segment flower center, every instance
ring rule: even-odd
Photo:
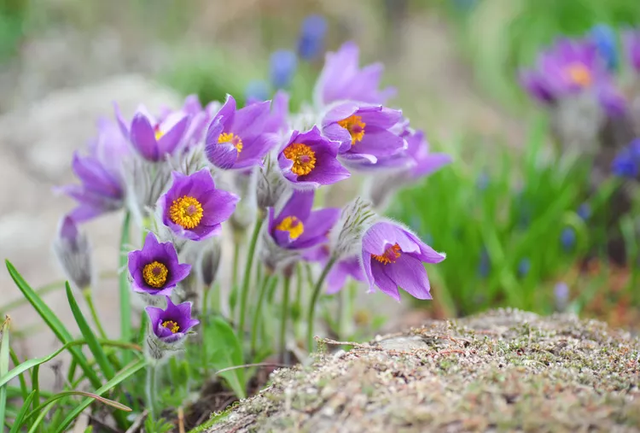
[[[158,140],[164,136],[164,131],[163,133],[160,129],[160,125],[158,123],[154,128],[155,139]]]
[[[372,258],[373,258],[384,265],[391,263],[395,263],[398,258],[400,257],[402,252],[400,246],[396,243],[395,245],[388,247],[382,255],[371,254]]]
[[[362,116],[353,115],[349,117],[338,122],[340,126],[348,130],[351,136],[351,144],[353,145],[363,139],[365,133],[365,129],[366,123],[362,122]]]
[[[226,143],[231,143],[236,149],[239,154],[243,149],[243,143],[240,137],[232,133],[222,133],[218,138],[218,142],[219,144]]]
[[[304,226],[302,222],[298,218],[294,216],[289,216],[284,218],[280,224],[276,228],[276,230],[284,231],[288,232],[291,239],[294,240],[301,236],[304,231]]]
[[[144,266],[142,274],[145,283],[151,287],[158,288],[163,287],[167,280],[168,275],[168,271],[167,267],[163,264],[157,261],[154,261]]]
[[[203,209],[201,203],[196,198],[189,196],[183,196],[173,201],[169,211],[170,220],[186,229],[192,229],[198,226],[203,216]]]
[[[283,153],[285,157],[293,162],[292,172],[299,176],[306,175],[310,173],[315,168],[316,160],[315,152],[307,145],[300,143],[292,143],[284,149]]]
[[[592,81],[592,75],[586,66],[580,63],[574,63],[567,67],[566,71],[569,78],[573,83],[581,87],[587,87],[591,85]]]
[[[170,320],[166,321],[165,320],[162,324],[163,327],[168,329],[174,334],[178,332],[179,332],[180,328],[177,322]]]

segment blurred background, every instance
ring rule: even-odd
[[[624,327],[638,327],[640,298],[635,183],[618,179],[607,169],[594,178],[594,166],[608,167],[613,158],[590,148],[580,137],[590,119],[577,112],[574,141],[557,132],[558,112],[535,104],[519,84],[518,70],[535,64],[536,55],[560,36],[588,38],[596,25],[612,33],[615,54],[624,64],[619,32],[640,25],[640,3],[636,0],[473,0],[110,0],[0,0],[0,257],[9,258],[35,288],[62,277],[50,248],[60,216],[72,207],[71,201],[52,192],[53,187],[73,182],[70,157],[95,133],[95,119],[112,115],[112,101],[117,101],[129,116],[141,101],[154,110],[163,105],[180,106],[185,95],[197,93],[203,103],[232,94],[241,101],[248,97],[269,98],[279,86],[290,90],[294,107],[309,99],[326,50],[333,51],[349,39],[359,44],[363,64],[381,61],[386,65],[384,84],[399,88],[392,105],[403,109],[415,128],[425,129],[433,150],[451,153],[455,162],[417,185],[397,194],[388,213],[409,225],[434,247],[449,254],[445,263],[429,267],[435,301],[419,304],[418,317],[457,317],[505,305],[547,314],[556,311],[572,311]],[[118,322],[116,286],[118,216],[108,216],[87,224],[105,289],[96,292],[99,309],[107,321]],[[20,295],[5,272],[0,273],[0,310],[29,315],[29,307],[15,307]],[[52,294],[46,298],[57,313],[68,310],[65,300]],[[630,67],[613,73],[634,84]],[[625,207],[615,207],[617,192],[625,191]],[[21,332],[31,332],[28,326],[20,325]]]

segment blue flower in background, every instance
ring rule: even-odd
[[[288,50],[278,50],[272,53],[270,63],[270,80],[274,88],[279,89],[288,88],[292,80],[297,68],[297,58],[295,52]]]
[[[476,185],[477,189],[481,191],[485,191],[488,188],[490,180],[489,176],[486,172],[482,171],[479,175],[476,181]]]
[[[528,274],[530,270],[531,264],[530,260],[528,258],[524,258],[522,259],[521,259],[518,265],[518,275],[523,278],[524,277]]]
[[[562,231],[560,237],[560,241],[563,248],[567,253],[572,250],[576,242],[576,233],[574,227],[565,227]]]
[[[595,44],[599,53],[604,60],[609,70],[613,70],[617,69],[618,63],[618,58],[617,39],[615,31],[608,25],[604,24],[598,24],[591,29],[590,34],[590,38]]]
[[[303,21],[297,49],[298,54],[301,58],[308,61],[314,59],[322,52],[324,44],[324,40],[327,30],[327,21],[322,15],[310,15]]]
[[[588,203],[584,203],[582,204],[581,204],[577,211],[578,216],[584,221],[588,220],[590,218],[591,214],[591,209],[589,204]]]
[[[621,177],[625,177],[634,178],[638,175],[640,162],[640,139],[635,139],[625,148],[617,154],[612,163],[611,169],[614,175]]]
[[[270,92],[269,85],[265,81],[261,80],[252,80],[247,86],[245,90],[245,97],[248,106],[251,102],[265,101],[269,99]]]
[[[490,258],[487,251],[483,248],[480,255],[480,259],[478,267],[478,273],[482,278],[486,278],[489,274],[491,266],[490,259]]]
[[[559,311],[563,311],[566,309],[569,298],[570,292],[569,288],[567,284],[563,282],[559,282],[554,288],[554,293],[556,304],[556,309]]]
[[[478,2],[478,0],[452,0],[452,2],[457,9],[466,12],[468,12],[475,7]]]

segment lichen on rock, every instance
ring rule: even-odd
[[[640,412],[639,369],[640,340],[623,331],[611,329],[601,322],[580,320],[570,315],[541,316],[515,310],[498,310],[465,319],[427,322],[423,327],[400,334],[377,338],[371,343],[353,345],[352,350],[320,354],[311,366],[278,370],[272,375],[270,385],[258,395],[215,417],[216,421],[206,432],[389,432],[538,431],[570,432],[579,431],[640,431]]]

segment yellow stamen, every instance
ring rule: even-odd
[[[284,231],[288,232],[291,239],[294,240],[301,236],[304,231],[304,226],[302,222],[298,218],[294,216],[289,216],[284,218],[280,224],[276,228],[276,230]]]
[[[351,136],[351,144],[353,145],[363,139],[365,133],[365,129],[366,123],[362,122],[362,116],[353,115],[349,117],[338,122],[340,126],[348,130]]]
[[[307,145],[300,143],[292,143],[284,149],[283,153],[285,157],[293,162],[292,172],[299,176],[306,175],[310,173],[315,168],[316,160],[315,152]]]
[[[189,196],[183,196],[173,201],[169,211],[170,220],[186,229],[192,229],[198,226],[203,216],[203,209],[201,203],[196,198]]]
[[[232,143],[233,145],[236,149],[239,154],[243,149],[243,143],[240,137],[232,133],[222,133],[218,138],[218,143]]]
[[[166,282],[168,275],[168,271],[167,267],[163,264],[157,261],[154,261],[144,266],[142,274],[145,283],[150,286],[156,288],[162,288]]]
[[[371,254],[371,256],[376,260],[384,265],[391,263],[395,263],[397,259],[401,256],[401,250],[400,246],[396,243],[395,245],[388,247],[382,255]]]
[[[178,332],[179,332],[180,328],[178,324],[174,321],[169,320],[162,323],[162,326],[168,329],[174,334]]]
[[[159,140],[164,136],[164,132],[161,131],[159,125],[156,125],[154,129],[154,133],[156,141]]]
[[[568,75],[570,80],[581,87],[589,87],[592,83],[592,75],[586,66],[580,63],[575,63],[567,67],[566,71]]]

